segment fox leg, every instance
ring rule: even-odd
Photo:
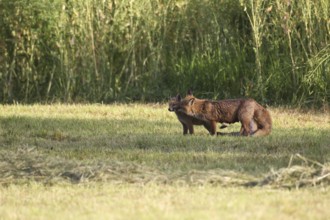
[[[213,135],[217,134],[216,131],[217,127],[215,126],[217,126],[216,121],[210,121],[210,130],[209,131],[211,135]]]
[[[242,125],[239,133],[241,137],[242,136],[243,136],[245,131],[243,125]]]
[[[189,134],[194,134],[194,130],[193,125],[189,126],[188,125]]]
[[[242,124],[243,129],[240,130],[244,130],[241,132],[241,135],[245,136],[249,136],[251,131],[250,128],[250,122],[248,121],[243,121],[241,122]]]
[[[247,122],[246,122],[244,127],[243,125],[243,121],[242,124],[240,132],[240,135],[243,136],[255,136],[255,134],[259,134],[260,132],[260,130],[257,123],[254,119],[251,119],[249,123]],[[248,127],[248,129],[245,129],[245,127]]]
[[[240,134],[246,136],[252,135],[254,124],[253,116],[254,114],[254,110],[252,106],[248,105],[242,105],[238,113],[238,118],[242,125],[241,129]]]
[[[188,126],[185,124],[181,122],[181,123],[183,127],[183,135],[186,135],[188,132]]]
[[[254,124],[253,115],[246,113],[241,115],[240,121],[242,125],[240,132],[240,135],[247,136],[248,136],[252,135],[254,131],[253,132]]]
[[[211,123],[209,121],[205,121],[203,124],[204,128],[208,130],[209,134],[211,131]]]
[[[250,135],[252,135],[257,132],[258,128],[258,124],[257,123],[253,118],[250,122]]]
[[[193,125],[194,124],[191,123],[187,124],[187,125],[189,132],[189,134],[194,134],[194,130]]]

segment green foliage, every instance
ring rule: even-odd
[[[311,0],[303,1],[222,0],[224,1],[206,0],[198,1],[178,0],[95,0],[77,1],[55,0],[1,0],[0,5],[0,66],[0,102],[52,102],[56,101],[73,102],[103,102],[140,100],[145,101],[161,101],[178,92],[183,92],[192,87],[200,97],[229,98],[246,96],[253,97],[263,102],[276,104],[317,105],[328,105],[330,98],[329,90],[330,80],[329,54],[330,34],[329,18],[330,5],[327,0],[316,2]]]

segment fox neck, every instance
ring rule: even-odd
[[[197,103],[199,102],[195,103],[191,106],[190,107],[189,115],[190,115],[196,118],[203,120],[208,120],[207,115],[208,115],[205,108],[205,103]]]

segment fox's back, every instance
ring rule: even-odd
[[[220,122],[224,122],[231,123],[238,122],[238,111],[246,100],[242,99],[230,99],[228,100],[223,100],[217,101],[214,103],[215,109],[216,110],[215,114],[217,114]]]
[[[253,113],[256,107],[257,103],[255,100],[251,99],[229,99],[227,100],[222,100],[216,101],[208,100],[204,100],[204,103],[200,105],[201,110],[206,117],[207,118],[215,120],[219,122],[232,123],[238,122],[239,120],[239,112],[243,112],[242,111]]]

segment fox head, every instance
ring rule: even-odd
[[[181,98],[180,94],[177,95],[177,96],[170,99],[169,104],[168,111],[173,112],[177,111],[177,108],[178,110],[180,104]]]
[[[189,97],[193,97],[192,91],[190,90],[188,90],[187,95],[184,99],[182,99],[180,94],[177,95],[177,96],[170,99],[169,104],[168,111],[174,112],[179,110],[182,112],[184,112],[184,110],[180,110],[181,109],[181,105],[185,103],[180,103],[185,100]]]
[[[194,114],[194,105],[196,98],[191,94],[190,96],[189,94],[183,99],[181,99],[177,108],[177,111],[193,116]]]
[[[189,89],[185,98],[184,98],[179,101],[179,105],[177,106],[176,111],[184,113],[188,115],[193,115],[193,106],[196,99],[193,95],[191,90]]]

